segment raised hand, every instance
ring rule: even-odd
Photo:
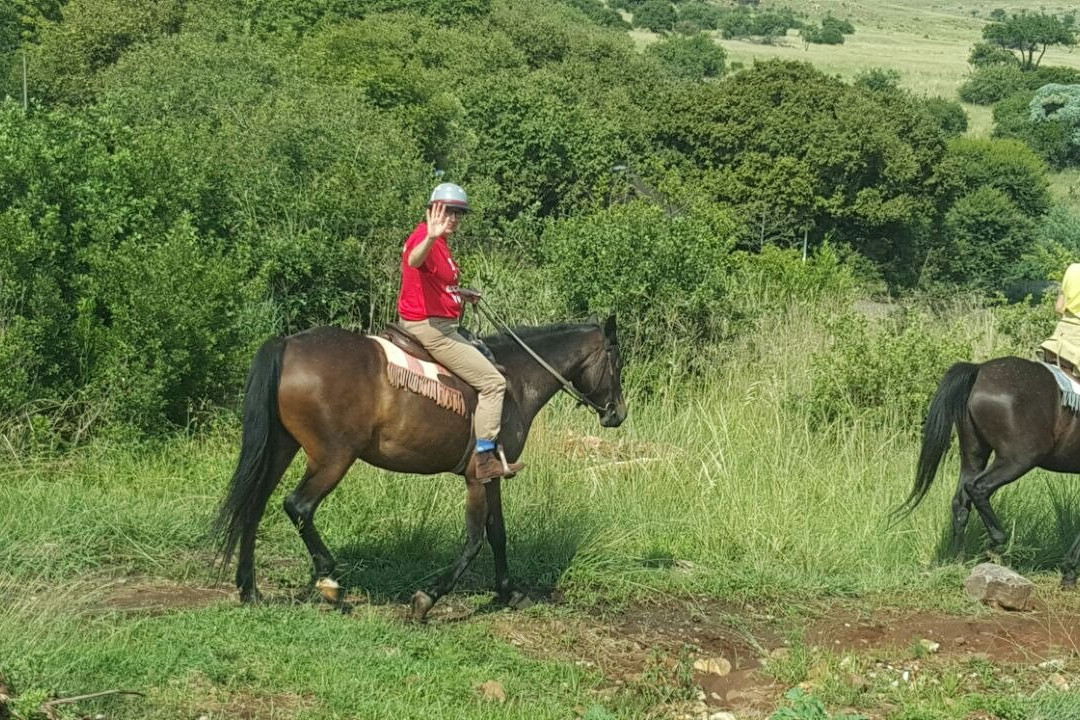
[[[426,214],[427,231],[429,237],[439,237],[445,235],[453,229],[453,216],[444,203],[437,202],[427,209]]]

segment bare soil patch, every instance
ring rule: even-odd
[[[612,616],[575,615],[564,618],[500,615],[494,623],[496,633],[526,652],[597,668],[619,689],[639,681],[644,670],[660,656],[673,666],[680,654],[705,664],[711,659],[727,660],[731,669],[722,673],[693,670],[693,680],[701,689],[699,696],[709,710],[733,710],[741,717],[763,717],[780,705],[788,686],[767,670],[769,663],[783,662],[792,651],[788,638],[798,636],[810,658],[806,686],[812,687],[825,671],[821,657],[848,657],[846,674],[853,684],[870,684],[857,670],[870,667],[870,675],[892,673],[900,680],[974,662],[1024,670],[1036,684],[1052,672],[1075,664],[1080,656],[1080,616],[1070,609],[1042,604],[1033,612],[1017,613],[976,609],[969,615],[885,607],[823,606],[798,619],[781,619],[748,606],[671,602],[661,605],[634,606]]]
[[[236,600],[235,591],[230,587],[222,586],[212,587],[182,584],[160,579],[122,578],[112,582],[104,590],[100,600],[94,605],[103,609],[129,613],[159,614],[170,611],[204,607]]]

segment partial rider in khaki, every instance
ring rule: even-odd
[[[1043,342],[1041,347],[1046,353],[1047,361],[1063,366],[1075,375],[1080,367],[1080,264],[1073,263],[1066,269],[1055,305],[1055,310],[1061,317],[1051,338]]]
[[[461,187],[452,183],[442,183],[435,188],[429,200],[425,221],[420,223],[406,241],[402,258],[402,282],[398,302],[400,325],[418,339],[437,361],[478,391],[478,403],[474,414],[475,450],[474,480],[487,481],[497,477],[510,477],[525,468],[522,463],[506,463],[497,447],[506,380],[490,361],[457,331],[464,302],[478,302],[480,294],[458,287],[460,271],[451,254],[447,239],[456,229],[462,217],[469,209],[467,195]]]

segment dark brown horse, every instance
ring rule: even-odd
[[[1061,392],[1051,371],[1040,363],[1016,357],[1002,357],[982,364],[956,363],[946,373],[930,405],[923,429],[923,438],[914,487],[899,512],[906,515],[920,503],[933,482],[942,459],[950,445],[953,425],[957,428],[960,452],[960,478],[952,504],[954,550],[959,552],[972,505],[981,516],[994,547],[1004,546],[1007,534],[990,506],[990,498],[997,489],[1014,481],[1035,467],[1066,473],[1080,472],[1080,420],[1073,411],[1063,406]],[[1075,586],[1080,555],[1080,538],[1076,539],[1063,562],[1062,587]]]
[[[388,382],[386,355],[376,340],[337,328],[323,327],[268,341],[257,352],[247,379],[243,412],[243,436],[239,462],[217,520],[222,558],[227,562],[240,545],[236,581],[243,603],[260,600],[254,577],[255,534],[269,498],[300,447],[305,451],[308,466],[298,486],[286,498],[283,506],[311,554],[315,584],[329,599],[340,600],[345,593],[334,577],[335,562],[313,522],[319,503],[333,490],[356,459],[396,472],[422,474],[453,472],[464,475],[465,458],[473,442],[470,417],[465,417]],[[603,324],[569,324],[519,330],[516,334],[568,382],[582,399],[597,410],[603,427],[620,426],[627,413],[621,385],[622,363],[613,316]],[[421,621],[437,599],[449,591],[481,548],[486,534],[493,551],[498,600],[514,605],[525,598],[510,585],[499,479],[486,483],[466,482],[466,544],[458,560],[433,588],[413,595],[411,616]],[[511,463],[520,456],[536,413],[562,388],[561,382],[507,334],[485,338],[497,361],[506,368],[507,382],[500,440]]]

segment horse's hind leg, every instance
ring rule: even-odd
[[[990,504],[989,499],[997,489],[1019,478],[1033,467],[1031,463],[1008,459],[997,455],[989,468],[966,483],[964,488],[969,499],[979,513],[986,527],[992,543],[995,547],[1002,547],[1006,540],[1006,533]]]
[[[961,458],[960,465],[960,475],[957,489],[952,502],[953,520],[953,531],[952,546],[953,554],[960,556],[963,550],[965,533],[972,506],[972,500],[966,489],[967,485],[985,469],[992,449],[979,438],[968,417],[958,423],[958,433]]]
[[[236,577],[236,583],[242,603],[258,603],[262,598],[256,586],[254,568],[254,557],[257,523],[252,523],[245,528],[240,537]],[[269,497],[294,458],[299,448],[298,443],[282,428],[278,428],[268,443],[273,449],[270,461],[269,475],[274,479],[272,483],[267,484],[264,496],[252,500],[258,505],[256,517],[261,516]]]
[[[1062,567],[1063,574],[1061,582],[1062,589],[1072,589],[1076,587],[1077,581],[1077,569],[1080,564],[1080,536],[1078,536],[1070,548],[1067,554]]]
[[[483,545],[488,516],[487,493],[485,485],[477,482],[467,481],[466,514],[466,542],[461,554],[452,569],[444,575],[434,588],[427,591],[420,590],[415,593],[412,599],[410,616],[412,620],[423,621],[427,613],[438,599],[450,591],[468,566],[479,552]]]
[[[323,499],[335,488],[354,461],[353,453],[349,451],[321,457],[310,454],[305,475],[298,485],[284,500],[284,509],[298,531],[308,550],[313,564],[313,581],[324,597],[333,602],[339,602],[344,599],[344,588],[332,577],[335,566],[335,560],[323,541],[314,523],[314,515]]]

